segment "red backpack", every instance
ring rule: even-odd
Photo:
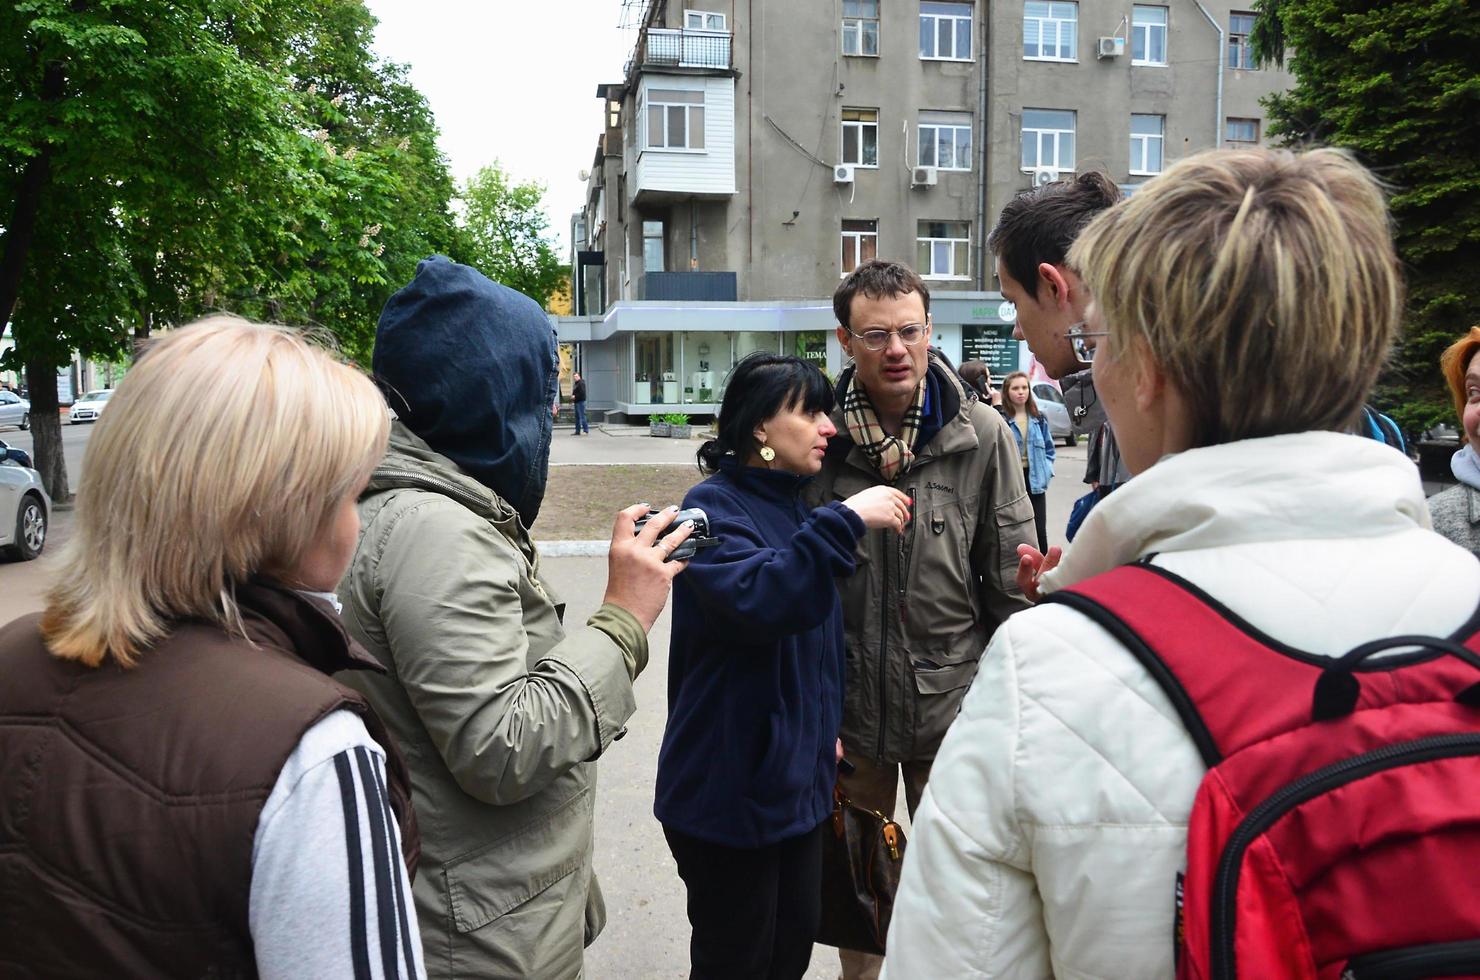
[[[1297,651],[1256,630],[1192,584],[1148,563],[1120,568],[1048,597],[1091,617],[1130,651],[1166,692],[1208,767],[1191,809],[1186,873],[1176,881],[1178,980],[1480,977],[1480,628],[1480,611],[1452,638],[1402,636],[1368,642],[1335,659]],[[1372,661],[1371,655],[1400,646],[1420,649]]]

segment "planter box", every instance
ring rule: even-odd
[[[661,438],[670,437],[671,433],[671,427],[669,423],[663,422],[650,422],[650,429],[649,433],[651,437],[659,437]]]
[[[670,437],[677,439],[689,439],[691,435],[692,426],[687,423],[682,425],[670,425]]]

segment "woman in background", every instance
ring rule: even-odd
[[[658,764],[655,810],[686,886],[693,978],[800,978],[807,969],[819,920],[823,828],[832,808],[844,690],[843,612],[833,580],[853,573],[855,546],[868,528],[902,530],[909,518],[909,500],[894,488],[874,486],[846,500],[809,510],[802,502],[802,487],[820,468],[834,427],[828,416],[834,402],[830,384],[815,366],[798,358],[758,352],[737,364],[728,379],[716,436],[699,450],[700,467],[712,475],[688,493],[682,507],[703,509],[719,546],[697,552],[674,586],[667,722]]]
[[[1021,371],[1008,374],[1003,382],[1003,398],[1000,410],[1016,437],[1023,469],[1024,483],[1027,487],[1035,518],[1039,551],[1046,554],[1048,549],[1046,530],[1046,489],[1053,476],[1055,449],[1048,420],[1038,407],[1032,394],[1028,375]]]
[[[1451,470],[1459,483],[1429,498],[1428,503],[1435,531],[1480,556],[1480,458],[1475,447],[1480,446],[1480,327],[1471,327],[1467,334],[1448,347],[1441,357],[1441,367],[1453,399],[1463,435],[1462,448],[1451,458]]]

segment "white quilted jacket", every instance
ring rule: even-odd
[[[1068,607],[1048,604],[1015,615],[994,635],[975,681],[940,751],[914,825],[889,937],[885,975],[892,980],[981,977],[1145,980],[1172,976],[1174,881],[1184,862],[1186,823],[1203,766],[1171,704],[1145,670],[1100,627]],[[1144,556],[1196,584],[1260,630],[1309,652],[1335,656],[1368,639],[1406,633],[1452,634],[1473,615],[1480,600],[1480,561],[1433,532],[1416,470],[1401,454],[1371,439],[1330,433],[1303,433],[1194,450],[1165,458],[1096,506],[1059,568],[1045,578],[1051,591]]]

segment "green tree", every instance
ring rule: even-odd
[[[463,226],[467,256],[466,261],[494,280],[526,294],[544,307],[564,281],[566,273],[547,234],[549,219],[542,202],[545,187],[537,182],[515,183],[496,161],[477,172],[461,190],[461,199],[464,205]]]
[[[1472,325],[1480,324],[1480,290],[1475,283],[1480,264],[1480,113],[1480,9],[1470,0],[1260,0],[1254,43],[1261,60],[1282,62],[1288,45],[1295,86],[1266,100],[1274,124],[1270,131],[1292,143],[1314,142],[1350,148],[1394,189],[1391,200],[1398,248],[1409,275],[1409,304],[1402,338],[1378,389],[1378,399],[1411,434],[1453,417],[1437,364],[1440,350]]]
[[[369,50],[374,21],[360,0],[16,0],[0,9],[0,321],[11,317],[17,345],[9,360],[25,366],[34,406],[36,460],[55,499],[68,497],[55,392],[55,370],[76,351],[87,357],[116,358],[160,323],[179,323],[212,309],[328,327],[355,356],[367,357],[375,318],[392,289],[409,279],[416,260],[433,251],[457,252],[458,233],[449,208],[452,186],[425,100],[406,82],[404,67],[382,63]]]

